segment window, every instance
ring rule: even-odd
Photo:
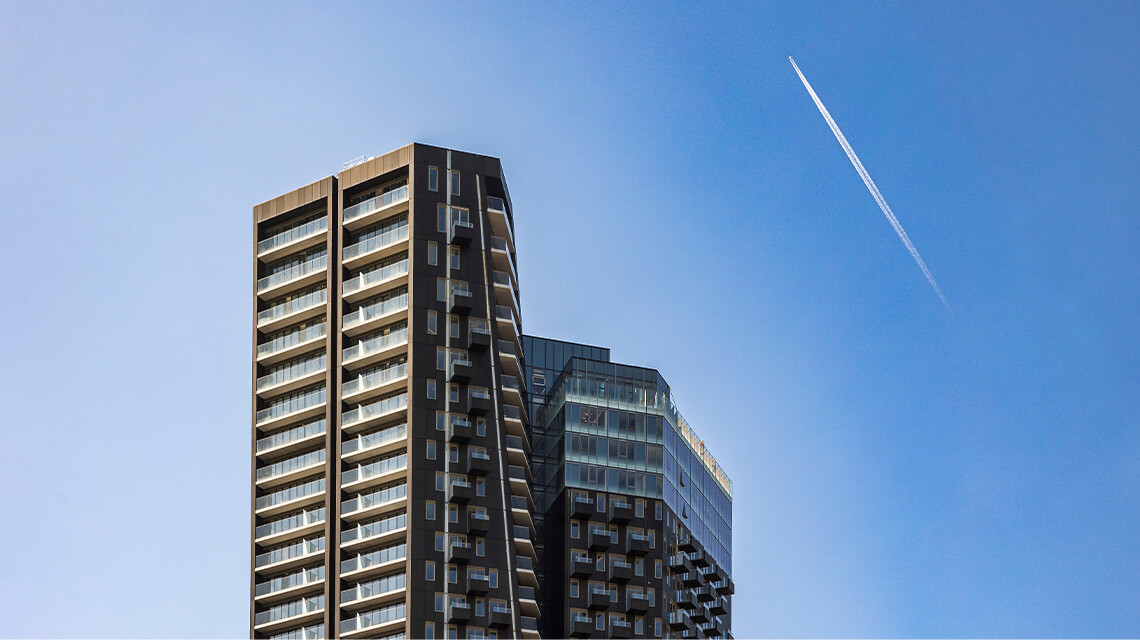
[[[485,481],[481,479],[476,482],[476,495],[479,497],[485,497],[486,493]]]
[[[458,316],[450,315],[449,318],[449,326],[450,334],[451,338],[459,339],[459,320]]]
[[[433,640],[435,631],[435,626],[434,622],[426,622],[424,627],[425,637]]]
[[[579,582],[576,580],[571,580],[570,585],[570,598],[579,598]]]
[[[459,386],[456,384],[449,384],[449,396],[450,402],[454,403],[458,403],[459,399]]]
[[[448,518],[449,522],[454,524],[458,522],[458,513],[457,506],[452,504],[448,506]]]
[[[654,618],[654,637],[661,637],[661,618]]]
[[[490,569],[490,577],[489,586],[493,589],[498,587],[498,569]]]
[[[435,563],[432,561],[425,561],[425,581],[435,581]]]
[[[580,533],[579,521],[575,520],[571,522],[570,530],[570,534],[572,539],[579,539]]]
[[[428,191],[438,191],[438,168],[434,166],[428,166]],[[428,637],[432,637],[429,633]]]
[[[659,522],[662,518],[662,503],[659,501],[655,501],[655,517]]]
[[[601,553],[596,556],[596,570],[601,571],[605,571],[605,554]]]
[[[445,278],[437,278],[437,301],[447,301],[447,282]]]
[[[437,207],[437,231],[446,233],[447,229],[447,210],[446,205],[440,203]]]
[[[444,472],[436,471],[436,491],[444,491],[445,487],[445,476]]]
[[[476,556],[479,557],[485,557],[485,539],[481,537],[477,537],[475,546]]]
[[[662,560],[655,560],[655,578],[661,579],[662,575]]]
[[[485,600],[482,598],[477,598],[475,605],[475,616],[482,618],[485,614]]]
[[[434,549],[440,552],[444,551],[444,536],[443,532],[435,532],[435,542]]]
[[[448,584],[457,584],[457,567],[453,564],[448,564]]]
[[[445,413],[437,411],[436,414],[436,429],[440,431],[445,431]]]
[[[427,333],[431,335],[437,335],[437,315],[435,311],[430,311],[430,309],[427,313]]]
[[[436,505],[434,501],[425,501],[425,518],[428,520],[435,520],[435,507]]]
[[[595,625],[597,630],[604,630],[605,626],[605,618],[603,613],[596,613],[596,620]]]
[[[597,499],[597,509],[600,513],[605,511],[605,494],[598,494]]]
[[[484,418],[478,418],[476,422],[476,434],[481,437],[486,435],[486,423]]]
[[[451,171],[451,191],[452,195],[460,195],[460,171]]]
[[[437,369],[441,371],[445,371],[447,367],[447,351],[445,347],[437,347]]]
[[[635,575],[640,577],[644,575],[644,562],[642,558],[637,558],[634,565]]]
[[[448,640],[457,640],[458,637],[457,632],[457,627],[452,625],[448,625]]]
[[[438,246],[436,242],[427,242],[427,263],[431,266],[438,266]]]
[[[430,460],[436,460],[436,441],[432,440],[428,440],[425,444],[426,448],[426,458]]]
[[[449,459],[451,463],[459,463],[459,453],[458,446],[453,444],[449,444]]]
[[[635,635],[642,635],[644,631],[643,619],[640,616],[635,618],[634,631]]]
[[[428,379],[426,383],[426,397],[429,399],[436,399],[436,381],[432,379]]]
[[[456,270],[460,269],[460,248],[452,245],[449,249],[449,268]]]
[[[651,588],[648,591],[648,603],[650,607],[654,606],[655,594],[655,589]]]
[[[644,517],[645,505],[645,501],[641,499],[637,499],[635,502],[635,517],[641,518]]]

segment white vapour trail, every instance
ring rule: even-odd
[[[789,55],[789,60],[803,84],[865,184],[891,225],[894,229],[948,311],[952,310],[945,296],[912,242],[851,147],[826,108],[796,64],[793,58]]]

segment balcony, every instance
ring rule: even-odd
[[[342,442],[341,453],[346,462],[361,457],[365,454],[379,453],[407,445],[407,424],[401,424],[396,426],[387,428],[379,431],[360,435],[354,438]]]
[[[727,599],[723,597],[718,597],[709,604],[708,607],[709,613],[715,616],[722,616],[728,614],[727,603]]]
[[[628,592],[626,602],[626,609],[628,613],[635,615],[643,615],[648,612],[650,605],[649,597],[646,593]]]
[[[500,334],[512,340],[516,346],[521,345],[520,340],[521,330],[517,316],[513,310],[507,306],[497,304],[495,307],[495,318],[500,330]]]
[[[390,634],[398,630],[403,630],[406,623],[406,603],[399,603],[343,619],[340,625],[340,637],[355,637],[361,632],[367,630],[378,637],[382,637],[386,634]]]
[[[715,600],[716,596],[710,585],[703,585],[692,590],[693,594],[698,601],[704,603],[710,602]]]
[[[397,227],[344,248],[342,253],[344,266],[351,268],[357,268],[370,260],[377,260],[390,257],[405,249],[409,233],[409,228],[406,223]]]
[[[328,217],[324,216],[279,232],[257,243],[257,253],[260,260],[268,262],[286,255],[325,242],[328,226]]]
[[[492,465],[492,461],[489,455],[482,451],[470,451],[468,457],[468,474],[478,476],[485,476],[489,475]]]
[[[469,595],[481,597],[486,595],[490,590],[490,580],[488,575],[484,573],[476,574],[469,573],[467,578],[466,593]]]
[[[254,620],[254,627],[260,631],[268,631],[280,628],[288,624],[297,624],[315,617],[324,610],[324,595],[320,595],[313,597],[307,597],[294,601],[274,606],[266,610],[255,613]]]
[[[493,404],[493,400],[489,393],[484,391],[478,391],[470,390],[468,396],[468,412],[475,415],[487,415],[491,411]]]
[[[274,338],[266,342],[259,344],[256,351],[258,363],[262,365],[270,365],[301,355],[305,352],[323,346],[327,332],[327,322],[296,329],[286,334]]]
[[[358,494],[354,497],[342,502],[341,507],[342,517],[348,520],[361,520],[379,512],[384,512],[406,507],[407,483],[402,483],[397,485],[386,487],[364,494]]]
[[[453,290],[448,297],[448,313],[461,314],[465,315],[470,313],[473,307],[474,295],[470,290],[460,290]]]
[[[699,606],[694,595],[691,590],[683,589],[678,589],[675,600],[677,606],[683,609],[693,609]]]
[[[406,476],[407,466],[407,452],[401,452],[385,458],[344,470],[341,475],[341,488],[358,490],[394,480],[398,477]]]
[[[583,555],[571,556],[571,575],[575,577],[589,577],[594,573],[595,569],[594,561],[590,557]]]
[[[513,220],[504,200],[498,197],[488,195],[487,200],[487,211],[492,222],[493,233],[497,234],[509,239],[512,251],[514,247],[513,230]]]
[[[633,577],[633,565],[627,562],[617,559],[611,559],[608,574],[608,581],[616,583],[627,583],[631,581]]]
[[[528,504],[528,499],[524,497],[511,495],[511,512],[514,524],[525,526],[531,530],[535,529],[531,511]]]
[[[490,527],[490,516],[477,512],[473,512],[468,515],[467,531],[468,536],[475,536],[484,537],[489,533]]]
[[[468,603],[460,601],[453,601],[448,604],[447,611],[447,620],[449,624],[465,625],[471,622],[472,616],[471,606]]]
[[[521,437],[508,434],[505,439],[506,448],[509,460],[512,465],[519,466],[525,469],[529,469],[529,463],[528,459],[530,454],[529,447],[529,443]],[[533,478],[533,475],[527,475],[527,478]]]
[[[255,416],[255,423],[259,429],[269,429],[290,421],[314,417],[322,413],[326,402],[326,389],[322,386],[303,392],[297,392],[292,395],[275,400],[270,406],[257,412]]]
[[[511,609],[507,608],[491,606],[490,614],[490,618],[489,622],[491,627],[501,629],[512,627],[513,615]]]
[[[383,335],[371,337],[343,350],[342,355],[342,363],[346,368],[355,369],[386,359],[398,354],[408,343],[408,329],[404,326]]]
[[[521,311],[521,308],[514,278],[506,272],[495,269],[492,273],[492,279],[496,300],[500,304],[510,306],[518,315]]]
[[[447,439],[449,443],[463,444],[467,443],[471,440],[473,433],[473,428],[469,419],[463,416],[451,415],[447,430]]]
[[[448,243],[463,246],[469,246],[475,238],[476,232],[474,225],[470,222],[464,220],[454,219],[451,223],[448,235]]]
[[[255,598],[259,600],[268,596],[282,596],[288,593],[294,593],[302,590],[307,586],[323,583],[325,575],[324,565],[301,570],[263,582],[257,583],[254,589]]]
[[[318,382],[323,378],[326,371],[326,358],[323,352],[316,355],[272,368],[268,374],[258,378],[255,383],[256,393],[263,399],[272,395],[287,393]]]
[[[535,558],[535,553],[531,531],[527,526],[513,525],[513,538],[516,545],[516,549],[521,553]]]
[[[266,488],[297,480],[313,470],[319,468],[324,465],[326,457],[325,449],[321,449],[258,468],[255,474],[256,483],[259,487]]]
[[[588,595],[588,607],[591,609],[608,609],[611,605],[613,600],[616,599],[616,591],[597,589],[591,589]]]
[[[570,501],[570,517],[576,519],[589,519],[593,514],[598,513],[594,501],[584,496],[577,496]]]
[[[702,580],[703,576],[695,571],[690,571],[680,575],[679,578],[686,587],[694,587],[699,586]]]
[[[713,586],[719,595],[728,596],[734,594],[734,585],[731,579],[725,577],[714,583]]]
[[[522,615],[520,618],[520,627],[524,638],[532,639],[536,639],[540,638],[537,621],[537,617],[533,615]]]
[[[588,616],[574,615],[570,621],[570,637],[581,638],[588,638],[592,636],[594,632],[594,620]]]
[[[408,376],[408,366],[406,362],[398,362],[347,381],[342,384],[342,398],[347,402],[357,402],[397,390],[405,384]]]
[[[615,524],[626,524],[630,522],[633,517],[633,507],[631,503],[627,502],[620,502],[616,500],[611,500],[609,518],[609,522]]]
[[[706,553],[702,550],[698,550],[689,554],[689,558],[694,566],[700,568],[706,568],[710,566],[710,562]]]
[[[618,619],[620,620],[613,620],[610,626],[610,637],[614,638],[626,639],[634,637],[632,632],[633,628],[632,625],[627,621]]]
[[[503,409],[504,422],[508,433],[521,437],[525,437],[525,431],[523,425],[524,421],[522,416],[522,412],[520,407],[514,405],[506,404]]]
[[[256,319],[257,328],[263,332],[272,332],[290,324],[318,316],[324,311],[327,300],[327,289],[322,288],[304,295],[290,299],[258,312]]]
[[[694,569],[691,563],[685,555],[678,553],[670,556],[668,560],[668,565],[671,572],[680,574],[683,573],[693,572]]]
[[[405,259],[360,273],[356,276],[344,282],[342,286],[342,296],[348,303],[354,303],[371,296],[379,294],[386,290],[405,285],[409,271],[409,264],[406,258]]]
[[[448,486],[447,496],[448,502],[453,503],[464,504],[469,503],[473,495],[473,489],[471,484],[464,480],[453,479]]]
[[[325,509],[323,506],[309,510],[304,510],[299,513],[267,522],[256,527],[254,536],[257,543],[261,545],[269,544],[274,537],[291,537],[306,534],[318,533],[322,529],[325,522]]]
[[[316,538],[303,539],[297,542],[256,555],[254,559],[254,566],[257,571],[269,569],[278,570],[301,564],[311,558],[324,553],[325,547],[325,538],[323,536]]]
[[[608,550],[612,542],[610,534],[608,531],[600,530],[591,530],[588,535],[589,547],[591,551],[597,551]]]
[[[703,624],[709,622],[711,619],[707,610],[702,606],[698,606],[689,613],[690,617],[692,621],[698,624]]]
[[[681,630],[692,629],[693,623],[687,612],[683,611],[674,611],[669,613],[668,620],[668,626],[674,630]]]
[[[409,194],[408,186],[405,185],[375,197],[343,209],[342,219],[345,227],[351,230],[358,229],[389,216],[408,210]]]
[[[647,556],[649,549],[649,537],[643,534],[632,532],[627,535],[626,554],[631,556],[640,557]]]
[[[396,420],[403,419],[406,423],[407,393],[398,395],[367,404],[362,404],[353,409],[343,413],[341,421],[342,428],[360,430],[366,427],[389,420]]]
[[[448,367],[448,382],[465,383],[471,379],[473,366],[470,360],[465,357],[457,357],[458,353],[452,352]]]
[[[359,307],[354,311],[343,316],[342,327],[345,334],[354,337],[406,316],[409,303],[409,294],[405,291],[397,295],[392,295],[382,300]]]
[[[468,341],[469,349],[477,351],[485,351],[490,345],[491,339],[491,335],[488,323],[484,320],[470,319]]]
[[[456,540],[452,540],[448,546],[446,557],[448,563],[457,564],[466,564],[471,561],[472,553],[472,548],[470,543],[460,541]]]
[[[688,553],[695,553],[698,549],[695,539],[690,535],[680,535],[678,541],[678,550]]]
[[[407,530],[407,516],[404,512],[359,524],[342,530],[341,535],[341,543],[343,547],[351,547],[354,543],[367,541],[376,542],[395,542],[403,539],[403,535]],[[356,558],[342,562],[341,569],[342,575],[361,569],[380,564],[388,561],[381,558],[377,558],[381,562],[371,562],[373,555],[381,554],[384,550],[367,554],[361,554]]]
[[[540,612],[538,606],[536,589],[533,587],[519,585],[519,591],[520,611],[524,616],[528,615],[533,616],[539,616]]]

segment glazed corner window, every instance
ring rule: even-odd
[[[429,399],[436,399],[436,381],[431,379],[426,381],[426,397]]]
[[[451,195],[460,195],[460,171],[450,171],[451,191]]]
[[[434,166],[428,166],[428,191],[438,191],[438,168]]]
[[[429,310],[427,313],[427,333],[433,335],[437,334],[437,312]]]
[[[431,266],[438,266],[438,243],[428,241],[427,246],[427,263]]]

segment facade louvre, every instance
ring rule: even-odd
[[[597,635],[612,637],[724,637],[730,635],[731,487],[710,457],[698,455],[661,377],[651,370],[612,365],[605,349],[523,336],[511,201],[498,159],[414,143],[254,207],[254,283],[250,633],[253,638],[554,637]],[[657,441],[621,433],[604,438],[621,461],[584,458],[565,447],[596,436],[581,416],[652,425]],[[596,385],[621,385],[636,378],[642,390],[637,411],[596,394]],[[571,557],[589,547],[590,566]],[[678,554],[688,561],[675,574],[671,559]],[[671,621],[682,612],[689,626],[675,627]],[[570,584],[583,585],[571,599]]]

